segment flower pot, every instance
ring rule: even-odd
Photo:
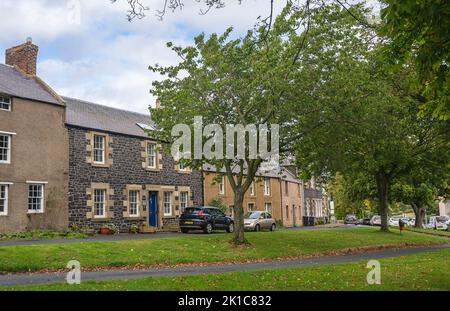
[[[100,234],[104,235],[108,235],[111,234],[110,229],[105,227],[101,227],[103,228],[100,228]]]

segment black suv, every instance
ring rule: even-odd
[[[213,230],[220,229],[225,230],[230,233],[234,231],[234,222],[232,218],[227,216],[219,209],[215,207],[204,206],[200,207],[187,207],[180,217],[179,223],[181,230],[181,232],[186,233],[190,230],[202,230],[206,233],[210,234]]]

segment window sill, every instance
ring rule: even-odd
[[[26,213],[30,215],[35,214],[42,214],[45,212],[43,211],[35,211],[37,212],[31,211],[32,212],[29,211]]]
[[[101,217],[103,218],[98,217],[96,218],[92,218],[91,221],[98,222],[104,222],[109,221],[113,218],[107,217]]]
[[[145,220],[145,217],[143,216],[127,216],[122,218],[125,218],[123,219],[132,220]]]

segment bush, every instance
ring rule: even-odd
[[[227,214],[228,210],[228,209],[227,205],[223,202],[221,198],[217,197],[214,197],[209,204],[210,206],[219,208],[223,213]]]

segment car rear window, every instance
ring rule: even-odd
[[[190,215],[198,215],[201,210],[204,214],[208,214],[208,210],[207,209],[191,208],[186,208],[184,213]]]

